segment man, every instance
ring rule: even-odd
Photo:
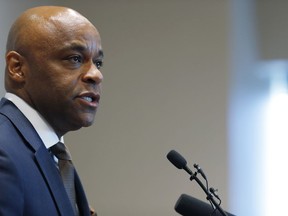
[[[101,85],[103,77],[99,69],[102,65],[103,54],[101,44],[100,36],[96,28],[84,17],[72,9],[53,6],[43,6],[27,10],[17,19],[11,28],[8,37],[6,55],[5,84],[6,94],[0,103],[0,215],[9,216],[38,216],[43,215],[52,216],[60,215],[64,216],[81,215],[86,216],[90,214],[87,200],[78,176],[71,163],[70,158],[66,160],[70,171],[74,174],[68,178],[71,186],[71,178],[74,179],[70,189],[74,194],[75,202],[71,199],[63,177],[60,161],[65,161],[52,150],[56,143],[63,142],[63,135],[70,131],[89,126],[93,123],[96,111],[99,105]]]

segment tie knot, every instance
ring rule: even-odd
[[[68,150],[64,144],[60,142],[58,142],[58,143],[49,148],[52,153],[60,160],[71,160],[71,156]]]

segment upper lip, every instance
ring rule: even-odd
[[[82,98],[84,97],[88,97],[92,99],[92,102],[96,102],[98,103],[100,99],[100,95],[99,93],[89,92],[84,92],[80,94],[79,95],[78,97]]]

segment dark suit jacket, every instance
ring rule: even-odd
[[[73,211],[64,187],[59,173],[50,154],[44,145],[42,141],[31,124],[23,114],[18,109],[15,105],[3,97],[0,103],[0,216],[40,216],[44,215],[51,216],[73,216]],[[90,213],[86,197],[77,173],[75,173],[76,177],[76,187],[77,199],[80,215],[86,216],[90,215]]]

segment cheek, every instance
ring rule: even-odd
[[[67,77],[62,77],[56,80],[52,83],[52,86],[54,86],[54,90],[53,91],[56,97],[59,96],[61,96],[67,98],[75,97],[77,93],[77,89],[78,85],[77,84],[78,82],[70,77],[69,77],[65,76]]]
[[[70,71],[58,65],[60,64],[53,64],[49,69],[50,73],[47,74],[46,78],[49,83],[50,87],[54,89],[55,94],[69,95],[77,88],[78,82],[77,71]]]
[[[46,99],[48,103],[53,103],[55,106],[57,102],[63,105],[63,101],[67,101],[69,99],[74,97],[77,92],[79,77],[77,77],[76,71],[65,70],[58,61],[46,61],[41,65],[37,62],[29,67],[29,71],[26,84],[27,90],[31,96],[35,100],[40,100],[44,104]]]
[[[41,84],[43,88],[43,91],[45,91],[48,97],[49,96],[59,97],[58,96],[66,97],[71,95],[77,86],[77,82],[71,75],[70,77],[68,73],[55,73],[55,71],[53,71],[45,76],[44,75],[42,80],[41,78]]]

